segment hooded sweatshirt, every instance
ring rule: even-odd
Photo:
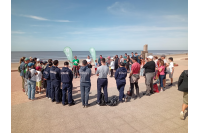
[[[60,82],[61,81],[61,77],[60,70],[58,67],[54,66],[53,65],[50,69],[50,77],[51,81],[56,82]]]
[[[72,84],[73,76],[73,74],[71,70],[67,67],[63,67],[61,71],[61,82],[63,83]]]
[[[43,77],[48,80],[50,80],[50,67],[46,67],[43,72]]]
[[[80,78],[80,82],[83,83],[90,83],[91,69],[86,66],[82,66],[79,70]]]
[[[122,84],[126,84],[127,71],[125,67],[119,67],[115,73],[115,77],[117,85]]]

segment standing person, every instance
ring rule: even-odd
[[[140,76],[143,76],[144,74],[144,70],[146,70],[142,67],[145,65],[145,62],[143,58],[141,58],[141,63],[140,67],[141,65],[140,72]]]
[[[30,76],[27,77],[25,76],[27,79],[28,93],[28,99],[34,101],[35,97],[35,93],[36,79],[37,71],[36,73],[35,69],[33,69],[34,64],[32,63],[28,63],[28,65],[26,73],[27,75],[28,71],[30,72]]]
[[[134,57],[134,53],[132,51],[131,56],[132,59]]]
[[[122,103],[123,103],[123,97],[126,103],[126,97],[124,93],[124,88],[126,84],[127,71],[125,67],[125,63],[121,62],[120,65],[120,66],[115,73],[115,78],[117,86],[117,88],[119,92],[119,102]]]
[[[137,61],[140,65],[140,54],[139,56],[137,52],[135,52],[135,56],[137,59]]]
[[[118,69],[119,59],[117,54],[115,57],[115,60],[114,65],[115,71]]]
[[[120,55],[120,60],[119,64],[118,64],[119,66],[120,62],[123,62],[124,64],[124,57],[123,59],[122,55]]]
[[[182,111],[180,113],[180,119],[184,120],[185,119],[185,115],[184,112],[186,109],[187,107],[188,109],[188,70],[184,70],[181,74],[178,81],[178,90],[183,92],[183,98]]]
[[[102,86],[103,88],[105,98],[106,106],[108,102],[108,96],[107,89],[108,81],[107,77],[109,70],[110,69],[106,66],[105,62],[105,58],[102,58],[101,62],[102,66],[98,67],[97,70],[97,76],[99,76],[97,80],[97,104],[100,105],[101,88]]]
[[[167,60],[165,59],[165,55],[161,55],[161,60],[163,60],[165,65],[165,76],[163,82],[163,86],[165,90],[166,84],[166,79],[167,69],[166,69],[168,66]]]
[[[61,80],[60,69],[57,67],[59,63],[58,60],[54,60],[53,62],[53,66],[50,68],[50,72],[51,86],[51,94],[52,102],[56,101],[56,104],[60,103],[59,94],[61,92],[60,88]]]
[[[127,60],[127,54],[126,52],[124,58],[123,56],[124,62],[122,62],[126,64]]]
[[[138,58],[135,57],[131,58],[131,59],[133,63],[131,69],[130,75],[129,75],[131,86],[131,92],[132,96],[134,99],[138,97],[139,98],[140,98],[139,91],[138,81],[140,77],[139,78],[140,69],[140,65],[137,61],[137,59]],[[134,90],[134,86],[135,86],[137,97],[135,97]]]
[[[129,68],[130,64],[131,64],[130,57],[128,54],[127,59],[125,65],[125,66],[128,72]]]
[[[74,78],[77,78],[79,68],[78,64],[79,66],[79,59],[77,59],[77,56],[74,56],[74,60],[72,62],[68,61],[71,63],[73,63],[73,70]]]
[[[98,60],[99,67],[100,65],[101,67],[101,62],[102,56],[101,54]]]
[[[25,64],[22,65],[21,70],[23,71],[23,75],[24,77],[26,73],[26,72],[28,69],[27,68],[28,64],[30,61],[30,59],[29,58],[25,58]],[[27,79],[25,79],[25,76],[24,78],[24,90],[26,95],[28,95],[28,85],[27,87],[28,83]]]
[[[169,64],[169,68],[168,73],[169,71],[169,77],[171,80],[171,84],[167,85],[170,86],[172,86],[173,82],[173,78],[174,68],[173,58],[171,57],[168,58],[168,59],[170,63]]]
[[[146,96],[150,96],[150,92],[153,94],[154,93],[153,88],[153,79],[155,75],[155,62],[153,60],[153,56],[151,55],[146,58],[148,58],[148,62],[142,67],[145,68],[145,77],[146,91]]]
[[[91,73],[91,68],[90,70],[87,66],[87,61],[85,60],[82,61],[82,66],[79,70],[80,76],[81,77],[80,80],[80,86],[81,94],[82,106],[87,108],[89,106],[88,102],[89,98],[89,94],[91,86],[91,79],[90,81]],[[98,72],[98,69],[97,70]]]
[[[109,77],[113,77],[114,64],[114,58],[111,58],[111,60],[112,60],[110,64],[111,72],[111,76]]]
[[[98,65],[97,60],[95,60],[95,75],[97,70]]]
[[[156,67],[158,67],[157,63],[158,61],[158,57],[157,56],[153,56],[153,59],[156,65]]]
[[[165,72],[164,74],[165,68],[164,61],[161,60],[160,63],[160,67],[155,69],[158,70],[159,76],[160,85],[161,89],[160,92],[163,92],[163,80],[165,76]]]
[[[41,73],[42,72],[43,75],[45,68],[46,70],[47,65],[47,61],[44,61],[43,64],[42,69]],[[43,83],[43,89],[46,89],[47,87],[47,82],[48,81],[44,80],[44,78],[42,79]]]
[[[41,69],[43,69],[39,66],[36,67],[36,71],[38,74],[36,76],[36,93],[38,93],[38,88],[39,90],[39,94],[42,94],[41,90],[42,80],[42,74]]]
[[[72,99],[72,87],[73,75],[72,71],[68,68],[69,64],[68,62],[64,62],[64,66],[61,71],[61,75],[62,89],[62,105],[65,106],[66,104],[66,93],[68,90],[68,105],[70,106],[75,105],[75,104]]]
[[[87,59],[86,59],[88,66],[88,68],[92,68],[90,56],[88,55]]]
[[[46,95],[46,99],[47,98],[51,99],[51,84],[50,73],[50,69],[52,66],[53,65],[52,62],[49,62],[43,73],[44,77],[44,81],[48,82],[47,83]]]
[[[22,91],[25,92],[24,87],[24,73],[22,69],[23,68],[21,67],[25,65],[24,60],[23,58],[20,58],[20,64],[19,69],[20,75],[22,79]]]
[[[107,59],[106,63],[109,68],[110,65],[110,61],[111,63],[110,56],[108,56]]]

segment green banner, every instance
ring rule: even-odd
[[[70,64],[71,61],[72,62],[73,58],[72,51],[70,47],[65,47],[63,51],[64,51],[65,55],[66,55],[68,60],[70,61],[69,63],[71,67],[72,69],[73,65],[71,62]]]
[[[94,48],[90,48],[90,50],[89,50],[91,55],[92,55],[93,62],[95,63],[96,57],[96,52]]]

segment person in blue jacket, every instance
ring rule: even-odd
[[[72,99],[72,85],[73,75],[72,71],[68,68],[69,63],[68,62],[64,62],[64,66],[61,71],[61,75],[62,89],[62,103],[64,107],[66,104],[66,93],[68,90],[68,105],[71,106],[75,104]]]
[[[53,65],[50,69],[50,73],[51,85],[51,96],[52,102],[56,101],[56,104],[60,103],[59,95],[61,91],[60,89],[61,79],[61,75],[60,71],[62,71],[57,67],[59,62],[57,61],[59,60],[55,60],[53,61]]]
[[[48,81],[47,82],[46,96],[47,98],[51,99],[51,86],[50,73],[50,69],[52,66],[52,62],[48,63],[48,65],[44,70],[43,74],[44,80]]]
[[[124,88],[126,84],[127,71],[125,67],[124,68],[125,65],[122,61],[119,65],[120,67],[116,70],[115,75],[116,82],[118,91],[119,91],[119,99],[120,103],[123,103],[123,97],[126,101],[126,97],[124,93]]]

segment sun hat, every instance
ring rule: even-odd
[[[154,56],[150,55],[146,58],[153,59],[153,57]]]
[[[28,63],[29,68],[30,67],[34,65],[34,63],[30,63],[32,62]]]
[[[25,58],[25,61],[31,60],[29,58]]]
[[[37,62],[41,60],[39,59],[38,57]]]
[[[36,69],[37,70],[41,69],[41,67],[39,66],[37,66]]]

